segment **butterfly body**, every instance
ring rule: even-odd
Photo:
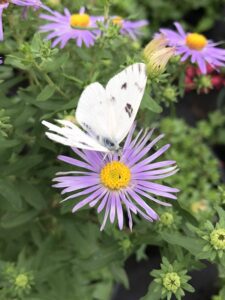
[[[114,152],[119,150],[120,144],[129,132],[138,110],[141,100],[143,96],[147,79],[145,64],[141,63],[136,63],[126,68],[121,72],[110,79],[105,88],[98,82],[92,83],[85,88],[78,102],[76,113],[76,119],[82,129],[81,129],[70,121],[62,120],[57,121],[64,127],[59,127],[45,121],[41,122],[51,131],[46,133],[49,138],[57,142],[74,147],[91,150],[106,152]]]

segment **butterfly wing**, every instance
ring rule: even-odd
[[[111,122],[110,118],[112,114],[108,105],[107,97],[106,92],[103,86],[97,82],[96,82],[87,86],[82,93],[80,98],[78,102],[76,113],[76,120],[88,134],[97,140],[101,144],[105,146],[110,148],[110,143],[112,143],[110,131],[111,127]]]
[[[144,63],[136,63],[126,68],[121,72],[112,78],[107,84],[106,89],[107,99],[109,103],[113,121],[111,125],[111,138],[119,143],[125,138],[129,131],[135,118],[140,105],[140,103],[144,94],[146,83],[147,82],[146,67]]]
[[[105,147],[104,147],[74,124],[72,122],[65,120],[57,120],[58,123],[63,126],[58,126],[46,121],[42,121],[42,124],[46,126],[46,127],[50,130],[46,132],[46,136],[50,139],[54,141],[62,144],[67,146],[80,148],[82,149],[99,151],[104,152],[108,152],[109,150]]]
[[[114,76],[107,84],[106,89],[98,83],[93,83],[86,87],[79,100],[76,112],[76,119],[83,128],[101,144],[109,149],[116,149],[118,145],[126,136],[136,116],[140,103],[143,96],[147,78],[145,70],[145,64],[141,63],[136,63],[126,68],[121,72]]]

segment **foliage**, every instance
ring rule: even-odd
[[[119,230],[108,223],[104,232],[99,233],[99,220],[93,209],[84,209],[72,216],[71,209],[72,203],[60,203],[61,197],[51,186],[51,180],[56,172],[63,171],[62,165],[57,162],[56,156],[60,153],[71,153],[70,149],[53,143],[46,139],[41,120],[63,118],[74,119],[74,112],[80,95],[84,87],[91,82],[98,81],[104,84],[116,73],[125,66],[142,59],[144,39],[150,40],[148,28],[142,40],[133,41],[109,27],[92,48],[78,48],[72,41],[63,49],[51,48],[50,42],[44,40],[44,35],[36,32],[38,26],[43,23],[38,18],[39,11],[29,10],[27,19],[21,19],[21,8],[11,7],[4,14],[5,40],[0,43],[0,52],[4,57],[4,65],[0,65],[0,212],[1,216],[0,229],[0,299],[9,300],[64,300],[103,300],[110,299],[115,283],[121,283],[129,289],[129,281],[124,268],[125,261],[133,254],[138,260],[151,258],[146,256],[146,248],[158,245],[162,258],[162,271],[168,273],[177,273],[180,281],[180,287],[176,290],[166,289],[160,271],[152,271],[152,276],[162,279],[153,281],[149,278],[150,291],[156,288],[155,293],[146,295],[145,300],[161,299],[161,292],[169,300],[173,292],[179,300],[183,295],[183,290],[193,292],[193,288],[188,284],[191,270],[204,268],[203,258],[218,266],[221,288],[218,297],[225,298],[225,284],[224,247],[217,243],[212,235],[213,230],[224,229],[225,203],[225,192],[219,169],[219,162],[210,148],[213,144],[224,142],[224,130],[225,120],[223,112],[217,111],[211,114],[207,120],[200,121],[195,128],[190,127],[181,119],[175,118],[175,105],[185,93],[183,78],[186,65],[180,65],[177,58],[173,58],[168,65],[167,72],[149,80],[137,119],[138,126],[156,126],[158,131],[165,133],[165,141],[173,145],[164,158],[176,160],[180,169],[179,173],[164,182],[180,189],[178,201],[170,201],[173,206],[169,208],[150,203],[161,217],[159,221],[153,224],[138,218],[134,218],[135,226],[133,232]],[[104,15],[111,3],[110,15],[117,14],[138,19],[149,17],[152,24],[152,29],[157,29],[160,23],[181,18],[189,12],[199,8],[204,11],[196,29],[208,29],[219,15],[222,1],[184,1],[181,6],[179,1],[100,1],[85,1],[88,9],[95,14]],[[70,1],[60,2],[48,0],[47,4],[60,11],[65,5],[76,12],[84,1]],[[165,117],[165,111],[170,115]]]

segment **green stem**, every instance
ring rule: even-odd
[[[60,88],[60,87],[55,84],[47,73],[44,73],[44,75],[41,69],[37,63],[35,61],[34,63],[35,67],[39,70],[38,71],[42,73],[44,77],[44,78],[48,84],[54,86],[55,88],[58,92],[60,94],[67,99],[69,99],[69,98]]]

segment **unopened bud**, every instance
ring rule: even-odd
[[[167,64],[170,58],[174,55],[175,49],[171,47],[166,47],[167,40],[166,39],[163,35],[158,36],[151,41],[145,48],[143,52],[145,60],[146,60],[147,72],[150,78],[153,78],[158,76],[164,72]]]

